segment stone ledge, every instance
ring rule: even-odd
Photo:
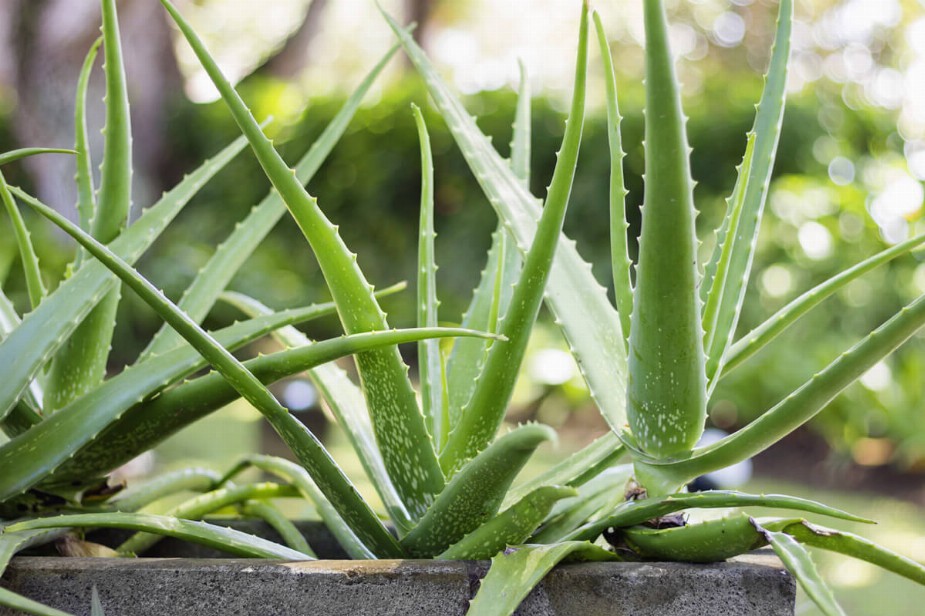
[[[91,587],[96,584],[108,616],[266,616],[463,615],[487,567],[487,562],[398,560],[281,562],[259,560],[166,558],[110,559],[20,557],[13,560],[2,581],[3,586],[53,607],[81,616],[89,613]],[[713,565],[670,563],[594,563],[563,565],[555,569],[526,599],[516,614],[543,616],[595,616],[631,614],[637,616],[793,616],[795,584],[774,555],[765,550]],[[0,608],[0,616],[13,616],[13,612]]]

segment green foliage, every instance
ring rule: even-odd
[[[222,96],[222,103],[244,136],[169,192],[138,221],[124,230],[131,181],[130,122],[114,0],[102,0],[107,89],[107,134],[99,198],[93,198],[82,104],[96,47],[92,48],[77,85],[78,226],[0,177],[3,200],[13,222],[34,310],[21,319],[10,300],[0,293],[0,358],[12,367],[0,391],[0,417],[9,440],[0,449],[0,538],[0,573],[17,550],[59,537],[68,528],[116,527],[176,536],[250,557],[312,559],[310,548],[271,501],[283,497],[310,500],[347,553],[356,558],[493,558],[469,614],[511,614],[534,585],[561,560],[665,559],[709,563],[769,544],[826,614],[841,613],[801,543],[851,555],[922,582],[925,568],[853,535],[816,527],[797,519],[758,521],[741,513],[705,522],[687,522],[684,510],[749,506],[778,507],[864,522],[869,521],[817,502],[786,496],[730,492],[684,493],[688,480],[750,457],[796,429],[925,325],[925,295],[912,302],[749,425],[713,445],[698,447],[710,399],[728,372],[811,311],[825,296],[841,292],[866,272],[920,245],[921,237],[893,247],[820,284],[735,344],[734,333],[748,318],[744,297],[758,248],[758,232],[781,135],[793,2],[782,0],[768,77],[713,250],[701,269],[694,187],[687,128],[661,0],[643,0],[647,43],[646,119],[621,125],[614,69],[601,21],[586,2],[582,6],[571,107],[544,201],[532,196],[529,158],[535,149],[527,81],[523,71],[512,131],[511,160],[504,160],[408,33],[384,14],[447,127],[442,134],[432,112],[411,108],[418,136],[410,159],[421,159],[418,244],[412,267],[417,271],[416,330],[393,329],[349,236],[369,230],[359,224],[343,233],[303,184],[313,178],[360,109],[360,101],[394,50],[388,53],[346,102],[295,169],[291,169],[197,35],[168,0],[161,0]],[[518,475],[540,445],[556,436],[549,426],[527,424],[499,434],[535,320],[545,298],[612,432],[538,477],[516,484]],[[220,245],[176,305],[133,265],[199,189],[237,155],[246,141],[273,190]],[[223,477],[191,469],[113,497],[103,486],[106,472],[178,429],[239,398],[253,405],[280,435],[298,462],[263,456],[247,456]],[[499,221],[484,230],[488,261],[458,328],[440,328],[435,231],[448,199],[436,161],[453,139]],[[332,304],[275,312],[250,295],[226,293],[223,299],[250,318],[210,333],[201,326],[211,308],[280,218],[288,211],[312,253]],[[606,73],[606,127],[596,134],[611,159],[588,166],[611,179],[600,194],[610,211],[609,240],[617,309],[563,230],[569,201],[580,195],[577,166],[584,129],[589,33],[592,20]],[[319,440],[268,392],[268,382],[308,369],[382,499],[385,517],[362,497]],[[166,323],[133,364],[111,379],[103,379],[122,283],[127,286]],[[46,297],[37,258],[13,196],[71,235],[82,247],[71,274]],[[292,548],[249,537],[194,520],[226,508],[268,519]],[[334,311],[346,335],[315,343],[292,325]],[[384,146],[377,157],[353,154],[352,165],[371,164],[368,185],[389,181],[398,157]],[[286,350],[241,362],[232,352],[270,333]],[[159,516],[136,511],[157,499],[186,489],[202,493]],[[420,403],[396,344],[419,342]],[[248,466],[273,475],[282,483],[231,483]],[[354,354],[359,386],[327,361]],[[41,614],[55,612],[2,592],[0,603]],[[118,548],[123,554],[141,551],[155,539],[139,533]],[[628,169],[643,160],[647,178],[643,190]],[[705,112],[701,119],[723,131],[734,125]],[[0,162],[46,151],[34,149],[0,155]],[[645,130],[645,150],[622,149]],[[365,224],[390,230],[379,210]],[[462,337],[449,353],[435,339]],[[604,531],[615,552],[593,544]],[[207,364],[214,373],[194,377]],[[632,465],[615,465],[627,453]],[[381,192],[366,195],[379,205]]]

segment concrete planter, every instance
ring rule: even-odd
[[[46,604],[79,615],[89,614],[91,586],[97,587],[109,616],[260,616],[463,615],[489,564],[485,562],[404,560],[362,561],[328,560],[295,563],[227,558],[202,558],[204,552],[195,549],[192,558],[89,559],[22,556],[14,559],[2,581],[3,586]],[[758,552],[720,564],[704,565],[669,563],[593,563],[558,566],[526,599],[516,614],[594,616],[599,615],[676,616],[792,616],[796,586],[772,552]],[[158,548],[161,553],[170,552],[175,542],[163,541]],[[325,540],[314,542],[323,557]],[[0,607],[0,616],[13,615]],[[310,527],[310,541],[318,529]],[[190,555],[185,548],[176,555]]]

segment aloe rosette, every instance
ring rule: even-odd
[[[647,45],[646,185],[638,263],[628,259],[622,137],[613,62],[599,15],[582,2],[573,96],[553,178],[542,202],[528,190],[530,146],[529,86],[522,67],[510,161],[503,160],[406,30],[384,14],[500,220],[478,285],[459,328],[438,328],[432,157],[424,115],[414,106],[422,169],[416,330],[391,330],[376,293],[320,203],[303,188],[345,129],[366,91],[394,50],[376,66],[303,160],[290,169],[181,14],[166,0],[162,2],[199,59],[244,135],[123,230],[130,174],[128,110],[114,1],[103,0],[109,132],[100,191],[94,196],[82,108],[96,45],[89,54],[78,84],[76,143],[79,224],[75,225],[0,178],[3,200],[14,221],[34,309],[22,319],[0,293],[0,360],[18,359],[0,393],[0,416],[10,441],[1,445],[0,514],[27,511],[27,518],[0,524],[0,572],[17,549],[61,535],[60,528],[116,526],[139,531],[119,551],[134,554],[157,539],[150,533],[169,534],[257,557],[312,558],[312,551],[272,502],[272,498],[307,498],[352,557],[492,558],[492,565],[468,613],[509,615],[547,571],[563,560],[666,559],[708,563],[768,544],[827,615],[841,613],[803,546],[817,547],[861,558],[923,584],[925,568],[859,537],[792,518],[761,519],[739,513],[701,523],[687,523],[677,514],[694,509],[770,507],[869,523],[843,511],[796,497],[720,491],[687,495],[682,487],[700,474],[728,466],[765,449],[819,412],[828,401],[925,324],[925,298],[918,299],[750,425],[711,446],[697,447],[715,383],[820,302],[866,272],[921,245],[925,238],[913,238],[876,255],[802,295],[748,335],[734,341],[783,118],[793,2],[782,0],[765,87],[713,253],[703,266],[697,262],[696,214],[682,107],[662,1],[643,0]],[[540,445],[555,438],[550,427],[525,424],[498,436],[534,320],[545,297],[612,432],[537,477],[522,481],[518,473]],[[248,144],[275,189],[225,241],[176,305],[165,297],[131,266],[200,187]],[[298,462],[249,455],[222,477],[194,470],[169,475],[114,497],[98,494],[95,479],[164,436],[240,397],[259,409],[291,448]],[[615,307],[562,229],[578,157],[584,116],[589,37],[593,29],[603,61],[611,164],[609,203]],[[223,291],[233,275],[278,220],[288,212],[300,227],[331,291],[332,303],[275,313],[257,299]],[[321,444],[265,389],[265,384],[306,369],[350,442],[381,500],[383,513],[369,506]],[[108,381],[98,377],[112,324],[100,307],[117,296],[119,279],[163,317],[165,324],[133,366]],[[46,295],[27,231],[17,220],[14,198],[53,221],[81,244],[74,275]],[[221,506],[264,518],[279,530],[289,547],[250,541],[196,520]],[[337,312],[347,336],[317,343],[291,325],[330,312]],[[199,325],[219,298],[241,310],[248,319],[208,333]],[[268,333],[286,349],[241,363],[230,352]],[[199,493],[160,517],[137,512],[156,498],[187,490]],[[395,344],[418,342],[420,400]],[[40,614],[60,613],[0,591],[0,603]],[[248,466],[263,470],[279,483],[233,483]],[[360,385],[329,360],[354,353]],[[0,155],[0,163],[48,151],[34,149]],[[93,374],[73,372],[81,354],[95,366]],[[449,353],[434,339],[458,336]],[[59,516],[52,505],[63,498],[69,511]],[[189,378],[207,364],[213,374]],[[620,549],[602,548],[601,534]],[[41,369],[52,360],[51,378]]]
[[[748,426],[710,446],[696,447],[704,428],[708,399],[718,381],[827,297],[866,272],[923,244],[925,237],[915,237],[864,261],[799,297],[753,331],[734,341],[782,124],[793,12],[793,0],[780,1],[775,44],[753,128],[745,140],[746,152],[710,259],[698,265],[694,206],[684,114],[667,34],[668,24],[662,0],[643,0],[646,41],[646,179],[638,262],[633,265],[628,255],[622,141],[616,83],[609,46],[597,13],[592,15],[604,65],[611,158],[610,199],[612,262],[616,310],[600,294],[599,287],[564,237],[553,266],[572,273],[567,280],[551,274],[545,298],[582,370],[593,397],[631,461],[637,487],[628,494],[672,501],[676,510],[714,506],[683,493],[684,486],[695,477],[737,463],[769,447],[817,414],[832,398],[925,325],[925,298],[917,299]],[[840,613],[799,542],[869,560],[921,583],[923,568],[894,554],[882,558],[869,542],[862,547],[842,533],[827,546],[798,523],[775,522],[766,527],[746,517],[662,530],[646,529],[637,525],[670,512],[652,509],[631,520],[600,511],[568,532],[547,533],[567,539],[593,540],[607,529],[638,557],[653,557],[639,541],[666,543],[657,558],[703,561],[722,559],[761,545],[771,545],[825,613]],[[536,241],[530,221],[537,219],[536,205],[422,52],[408,36],[397,33],[503,225],[516,237],[521,251]],[[711,495],[726,507],[755,505],[763,501],[787,508],[802,507],[770,497],[717,493]],[[518,575],[538,569],[556,552],[538,547],[537,558],[520,560]],[[583,301],[566,303],[568,294]],[[588,491],[585,503],[596,497]]]

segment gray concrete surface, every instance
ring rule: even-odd
[[[463,615],[487,568],[487,563],[455,561],[319,561],[294,563],[233,559],[97,559],[22,557],[14,559],[2,580],[3,586],[54,607],[82,616],[89,614],[91,587],[97,585],[107,616],[264,616]],[[663,563],[593,563],[559,566],[524,602],[516,614],[569,616],[626,615],[645,616],[793,616],[796,585],[773,554],[764,551],[714,565]],[[0,608],[0,616],[12,616],[13,612]]]

